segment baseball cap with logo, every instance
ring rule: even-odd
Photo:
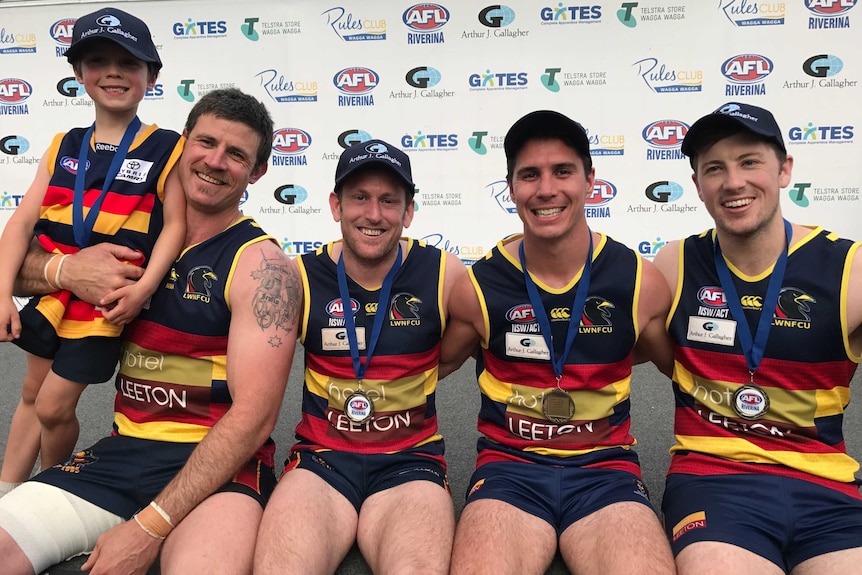
[[[81,58],[82,54],[88,43],[95,39],[102,39],[114,42],[142,61],[155,64],[159,70],[162,65],[149,29],[143,21],[136,17],[119,9],[107,7],[81,17],[77,19],[73,29],[72,42],[65,55],[70,63]]]
[[[782,151],[787,152],[780,129],[772,113],[765,109],[752,105],[742,103],[730,102],[696,121],[688,131],[681,145],[681,152],[690,157],[696,154],[711,132],[717,130],[741,132],[746,131],[753,133],[767,141],[775,143]]]
[[[415,186],[412,180],[412,172],[409,158],[404,152],[383,140],[373,139],[355,144],[346,149],[340,156],[335,175],[335,189],[339,189],[347,178],[358,170],[373,165],[382,166],[391,170],[401,180],[406,184],[409,192],[413,193]]]
[[[581,124],[558,112],[549,110],[538,110],[530,113],[522,117],[511,126],[504,139],[504,150],[508,162],[512,162],[526,142],[532,139],[553,138],[559,138],[571,146],[582,156],[586,158],[590,158],[590,149],[589,140],[585,131]]]

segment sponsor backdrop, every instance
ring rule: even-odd
[[[780,193],[785,216],[801,223],[820,223],[850,238],[862,239],[860,128],[862,2],[855,0],[663,0],[568,2],[462,0],[415,4],[409,1],[250,0],[244,1],[114,2],[148,22],[165,65],[157,84],[140,106],[142,120],[179,130],[194,101],[215,88],[235,86],[265,101],[275,121],[269,173],[249,189],[241,209],[259,220],[291,256],[307,252],[339,234],[327,207],[337,159],[345,146],[377,137],[397,145],[410,154],[418,188],[416,217],[408,233],[459,255],[468,263],[483,256],[498,238],[521,230],[507,187],[502,140],[509,125],[524,113],[543,107],[560,111],[583,123],[591,140],[598,180],[585,210],[589,223],[651,258],[665,241],[707,229],[711,221],[698,199],[680,143],[692,121],[728,101],[741,100],[772,109],[783,129],[788,150],[796,159],[791,185]],[[38,161],[55,132],[93,121],[92,104],[64,59],[75,18],[106,4],[22,1],[0,3],[0,226],[4,225],[32,179]]]

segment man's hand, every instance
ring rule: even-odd
[[[60,282],[63,288],[71,291],[79,298],[94,305],[99,305],[100,301],[113,291],[133,283],[143,275],[143,269],[127,262],[137,263],[141,258],[140,252],[118,244],[102,243],[82,250],[68,257],[62,267]]]
[[[81,567],[81,571],[89,571],[91,575],[145,575],[156,559],[158,555],[162,541],[149,535],[132,519],[111,529],[100,536],[91,555]]]

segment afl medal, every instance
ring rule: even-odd
[[[374,412],[374,406],[373,402],[365,392],[359,389],[348,397],[344,405],[344,412],[351,421],[358,424],[364,423],[371,418]]]
[[[740,387],[734,394],[732,400],[732,406],[735,412],[741,417],[748,420],[756,420],[762,418],[769,409],[769,398],[766,392],[760,387],[753,383],[749,383]]]

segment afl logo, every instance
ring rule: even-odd
[[[615,185],[608,181],[600,179],[596,179],[594,185],[592,193],[586,198],[585,202],[586,206],[594,207],[604,205],[610,202],[617,194],[617,189]]]
[[[745,419],[754,420],[761,418],[768,410],[770,405],[769,398],[765,391],[756,385],[752,384],[747,384],[739,388],[734,394],[732,400],[732,405],[735,412],[741,417]]]
[[[77,173],[78,165],[78,160],[79,159],[67,156],[63,156],[60,161],[60,165],[68,172],[74,175],[78,174]],[[90,163],[88,159],[86,168],[89,169]]]
[[[642,137],[651,147],[665,149],[678,148],[681,144],[690,127],[687,124],[676,120],[660,120],[647,125],[643,130]]]
[[[22,79],[16,78],[5,78],[0,81],[0,103],[13,104],[22,102],[28,99],[32,92],[32,87],[29,83]]]
[[[376,88],[379,82],[379,75],[369,68],[357,67],[352,67],[341,70],[334,75],[333,82],[336,88],[341,92],[352,95],[365,94]]]
[[[535,315],[532,306],[529,304],[519,304],[509,309],[506,313],[506,320],[515,323],[531,323],[535,321]]]
[[[340,298],[336,298],[327,304],[325,310],[330,317],[337,318],[344,318],[344,312],[342,303]],[[359,302],[355,299],[351,298],[350,302],[352,310],[354,314],[359,310]]]
[[[844,14],[855,6],[857,0],[806,0],[806,6],[814,15],[829,17]]]
[[[715,308],[721,308],[726,307],[726,299],[724,291],[721,287],[711,286],[704,286],[699,289],[697,296],[698,301],[705,306]]]
[[[58,20],[58,21],[51,25],[50,31],[50,35],[57,44],[68,47],[71,43],[72,33],[76,19],[72,18]]]
[[[448,22],[449,16],[449,11],[444,7],[438,4],[432,3],[424,3],[414,5],[406,10],[403,15],[403,20],[404,24],[413,30],[419,32],[429,32],[437,30],[441,28]]]
[[[311,136],[303,130],[295,128],[280,128],[273,133],[273,141],[272,148],[275,153],[281,155],[296,155],[304,153],[311,144]]]
[[[742,84],[747,84],[759,82],[766,78],[773,70],[773,65],[772,61],[764,56],[755,54],[744,54],[731,57],[722,64],[722,73],[730,82]]]

